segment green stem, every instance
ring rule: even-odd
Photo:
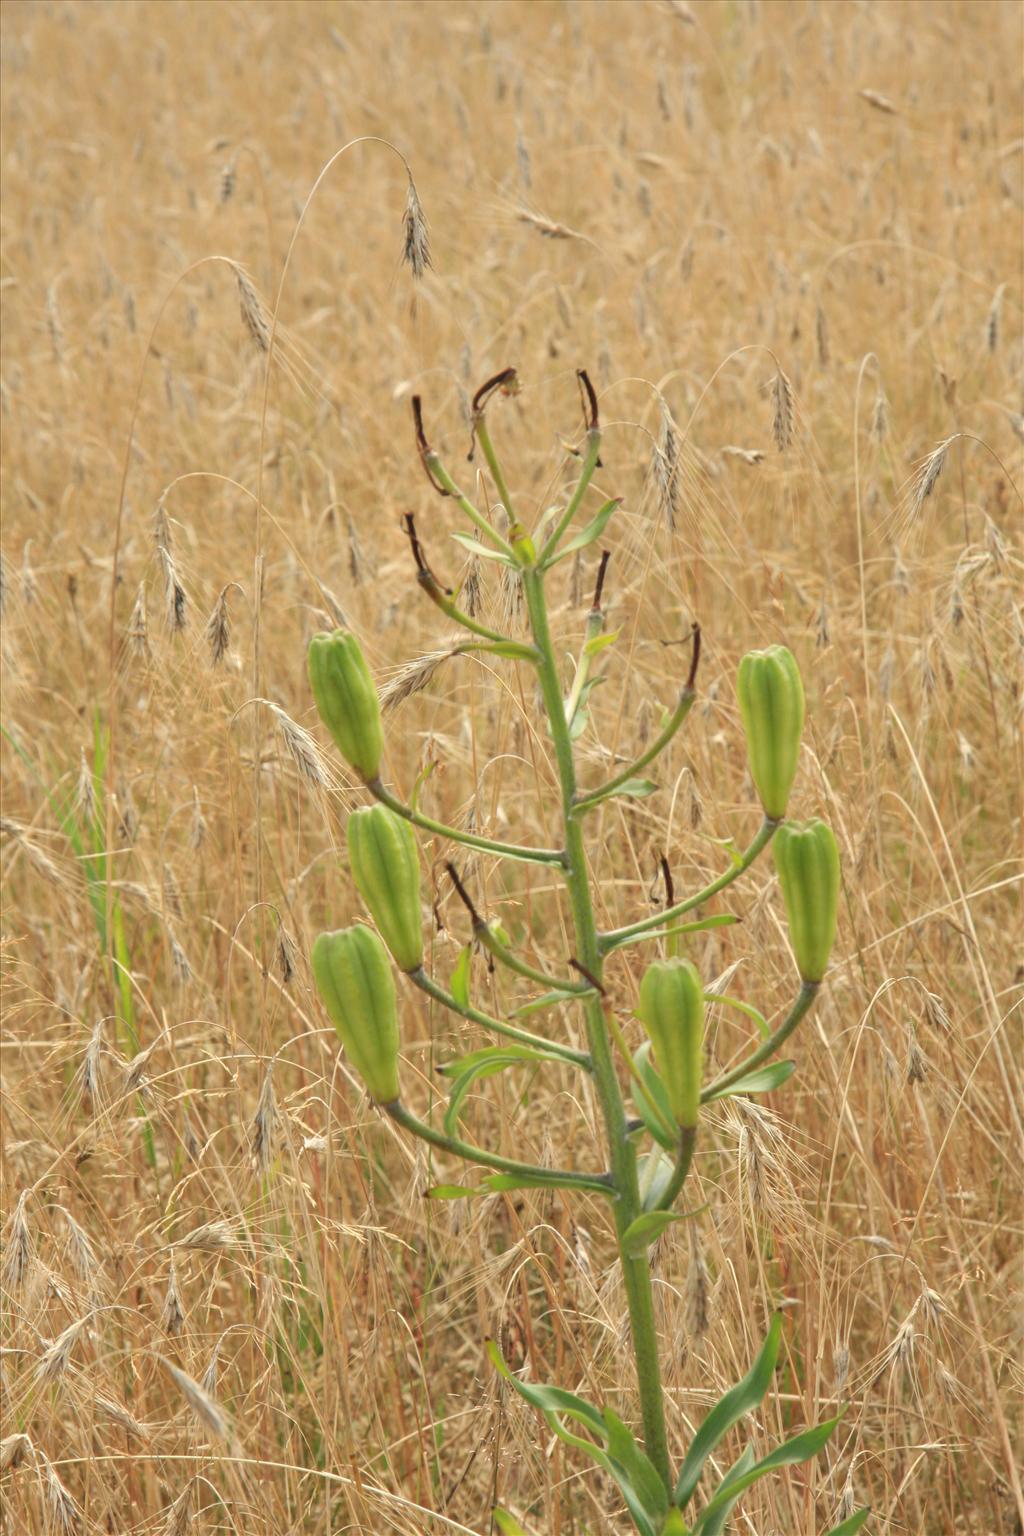
[[[681,726],[694,702],[696,695],[693,688],[683,690],[673,714],[660,734],[649,748],[603,786],[592,792],[587,792],[576,803],[576,813],[580,814],[592,809],[633,777],[664,751]]]
[[[489,926],[482,920],[474,924],[474,936],[490,955],[513,972],[546,988],[577,996],[584,995],[592,990],[587,983],[578,983],[568,978],[555,977],[531,965],[517,956],[513,951],[498,940]]]
[[[641,1211],[635,1152],[628,1135],[624,1103],[614,1065],[601,997],[597,993],[582,999],[595,1083],[607,1135],[612,1183],[615,1191],[614,1216],[630,1324],[647,1453],[668,1488],[672,1486],[650,1272],[646,1257],[629,1258],[623,1247],[623,1236]],[[522,580],[534,641],[541,656],[538,671],[558,769],[566,840],[565,873],[577,948],[576,958],[596,984],[601,984],[602,960],[590,890],[582,830],[574,811],[576,789],[574,761],[540,572],[525,569]],[[596,443],[588,442],[588,463],[591,450],[596,463]]]
[[[670,1210],[682,1189],[690,1170],[697,1138],[697,1126],[681,1128],[679,1146],[672,1177],[656,1208],[660,1210]]]
[[[460,508],[469,519],[500,551],[515,561],[515,555],[510,543],[499,534],[462,491],[454,481],[435,452],[431,450],[424,458],[425,465],[435,478],[438,484],[456,501]]]
[[[488,1015],[468,1004],[464,1005],[437,983],[420,966],[418,970],[406,973],[414,985],[452,1012],[494,1033],[539,1050],[589,1071],[592,1064],[587,1054],[550,1041],[543,1037]]]
[[[401,1100],[394,1100],[380,1106],[394,1121],[421,1139],[438,1148],[452,1153],[465,1160],[528,1179],[540,1179],[554,1185],[584,1189],[612,1196],[613,1190],[608,1174],[582,1173],[569,1170],[549,1169],[511,1159],[484,1150],[459,1138],[446,1135],[420,1120],[405,1107]]]
[[[421,571],[418,576],[419,583],[436,607],[450,619],[468,631],[502,647],[501,653],[528,661],[536,661],[536,654],[532,647],[515,641],[512,637],[506,636],[480,623],[467,614],[447,595],[438,582],[430,577],[428,573]]]
[[[732,1086],[772,1056],[792,1033],[813,1004],[820,987],[819,983],[805,981],[789,1014],[780,1026],[743,1062],[718,1078],[702,1091],[701,1102],[705,1102]]]
[[[709,885],[694,895],[666,910],[627,926],[600,934],[598,941],[601,952],[606,953],[638,936],[647,935],[672,919],[696,908],[728,886],[749,868],[770,841],[781,822],[766,817],[753,841],[733,867]]]
[[[543,547],[537,563],[542,570],[553,555],[559,542],[570,525],[594,474],[600,453],[601,435],[597,428],[592,428],[587,431],[586,448],[579,479],[565,510],[559,522]]]
[[[405,804],[389,792],[378,778],[368,782],[367,786],[375,797],[395,813],[422,829],[447,839],[491,854],[525,862],[555,865],[565,865],[565,853],[560,850],[528,847],[501,842],[472,834],[438,822]]]
[[[511,529],[515,529],[517,525],[510,494],[502,468],[493,448],[484,417],[481,413],[475,420],[475,431],[508,518]]]

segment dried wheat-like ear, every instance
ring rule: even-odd
[[[771,392],[773,409],[772,426],[772,436],[779,452],[785,452],[792,443],[794,420],[794,398],[792,385],[786,373],[779,366],[774,378]]]
[[[396,708],[408,699],[426,688],[442,665],[461,652],[461,642],[454,642],[440,649],[423,654],[402,665],[380,689],[380,702],[382,711],[386,713]]]
[[[411,173],[408,178],[407,196],[403,217],[404,240],[403,247],[403,259],[410,267],[415,278],[422,279],[432,265],[427,221]]]
[[[279,706],[268,700],[260,700],[269,708],[286,750],[296,765],[301,776],[311,785],[318,788],[327,788],[331,780],[326,765],[314,738]]]
[[[81,1513],[71,1494],[46,1456],[39,1456],[43,1463],[46,1486],[46,1499],[54,1532],[59,1536],[74,1536],[81,1528]]]
[[[231,1434],[227,1416],[209,1393],[189,1375],[158,1354],[156,1358],[181,1392],[190,1409],[202,1425],[218,1440],[228,1440]]]
[[[26,1209],[30,1192],[24,1189],[20,1195],[12,1217],[9,1231],[4,1243],[4,1253],[0,1277],[6,1289],[18,1289],[23,1285],[28,1273],[32,1258],[33,1250],[32,1236],[26,1215]]]

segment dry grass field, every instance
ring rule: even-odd
[[[752,1490],[728,1529],[747,1536],[812,1536],[867,1502],[872,1533],[1008,1536],[1024,1529],[1021,1474],[1024,531],[1021,409],[1022,11],[1004,0],[358,3],[8,3],[3,10],[2,276],[3,1268],[0,1529],[7,1533],[488,1534],[496,1501],[536,1536],[595,1536],[629,1529],[616,1489],[503,1388],[483,1353],[490,1334],[524,1374],[638,1411],[605,1204],[543,1189],[442,1204],[423,1191],[475,1175],[405,1138],[368,1103],[311,988],[313,936],[361,912],[341,856],[343,813],[365,798],[319,726],[305,675],[305,644],[318,628],[351,625],[389,699],[387,778],[444,820],[551,845],[554,779],[531,680],[518,663],[446,656],[451,629],[417,590],[401,515],[413,510],[431,562],[451,584],[472,577],[489,622],[522,626],[517,589],[448,538],[459,513],[430,490],[417,458],[409,397],[421,393],[430,436],[469,477],[467,399],[489,374],[515,363],[523,388],[489,418],[521,505],[535,517],[565,489],[582,432],[575,369],[594,378],[606,435],[595,497],[624,497],[607,535],[609,626],[623,628],[581,749],[591,779],[646,740],[677,692],[691,621],[704,626],[699,700],[647,800],[612,802],[588,823],[603,924],[622,924],[657,909],[663,855],[681,892],[706,884],[757,828],[732,680],[745,649],[785,640],[801,661],[809,715],[793,810],[831,820],[845,861],[839,938],[823,996],[796,1038],[797,1076],[768,1099],[720,1107],[697,1151],[696,1221],[671,1228],[652,1252],[674,1452],[752,1357],[774,1308],[786,1309],[785,1359],[758,1433],[848,1411],[824,1455]],[[465,1117],[469,1132],[514,1155],[571,1167],[593,1159],[594,1097],[569,1066],[481,1083]],[[700,971],[777,1018],[794,989],[780,896],[769,858],[717,901],[744,921],[690,941]],[[460,867],[536,966],[565,965],[567,910],[550,872],[477,858]],[[403,1090],[422,1115],[438,1112],[437,1063],[485,1039],[402,987]],[[428,965],[446,981],[470,931],[442,870],[449,846],[426,839]],[[559,650],[578,647],[598,554],[561,565],[551,598]],[[403,159],[378,141],[335,152],[362,135],[388,139],[408,160],[429,227],[431,265],[418,280],[403,259]],[[640,950],[609,967],[610,994],[632,1042]],[[498,1013],[530,992],[475,956],[472,987]],[[716,1013],[710,1050],[727,1064],[750,1036],[741,1014]],[[535,1026],[579,1044],[574,1013],[549,1010]]]

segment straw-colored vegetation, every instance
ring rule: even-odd
[[[497,1500],[540,1536],[626,1531],[615,1487],[558,1443],[487,1365],[482,1341],[496,1335],[513,1367],[637,1414],[604,1203],[544,1190],[436,1204],[423,1191],[467,1171],[407,1140],[367,1103],[313,994],[307,956],[315,933],[361,915],[339,853],[340,814],[365,798],[327,748],[304,673],[312,632],[345,622],[357,633],[390,704],[387,779],[441,816],[504,839],[550,841],[554,781],[531,679],[516,663],[451,656],[452,632],[418,591],[401,515],[411,510],[432,567],[503,627],[521,625],[516,587],[447,538],[459,514],[429,488],[416,455],[409,396],[422,394],[431,439],[464,463],[467,395],[509,363],[524,385],[488,417],[522,507],[539,514],[568,484],[582,430],[574,369],[590,369],[606,431],[594,496],[621,495],[604,595],[609,627],[623,626],[581,750],[595,784],[651,734],[678,690],[692,619],[704,627],[699,700],[647,800],[611,802],[588,822],[605,926],[647,915],[664,899],[663,856],[679,891],[707,883],[756,827],[732,678],[749,646],[785,640],[802,663],[809,716],[793,811],[830,820],[845,860],[839,939],[823,998],[796,1038],[797,1075],[772,1099],[722,1108],[701,1140],[689,1193],[707,1208],[652,1250],[674,1454],[712,1399],[745,1370],[777,1305],[786,1309],[784,1367],[754,1429],[761,1443],[850,1405],[825,1455],[753,1490],[730,1530],[810,1536],[864,1502],[877,1532],[1009,1534],[1020,1529],[1022,663],[1021,10],[1014,3],[790,3],[70,4],[3,8],[3,1430],[0,1521],[7,1532],[486,1533]],[[480,1084],[466,1127],[511,1155],[572,1167],[593,1158],[596,1104],[571,1066]],[[718,901],[744,921],[688,941],[701,972],[776,1016],[794,990],[780,896],[769,860]],[[480,858],[459,868],[536,967],[566,964],[566,914],[550,872]],[[427,1116],[440,1060],[484,1040],[402,984],[403,1092]],[[469,927],[442,869],[450,848],[428,840],[428,964],[446,983]],[[558,647],[577,647],[598,559],[595,547],[551,585]],[[379,141],[347,150],[320,182],[277,288],[304,199],[331,154],[355,135],[385,136],[410,161],[434,263],[415,278],[427,254],[401,159]],[[638,950],[609,965],[611,997],[634,1043]],[[476,956],[472,986],[495,1012],[529,995]],[[712,1018],[713,1060],[729,1064],[749,1039],[740,1013]],[[570,1011],[530,1021],[580,1044]]]

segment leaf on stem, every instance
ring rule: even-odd
[[[796,1061],[784,1060],[753,1071],[727,1088],[717,1092],[711,1092],[703,1102],[710,1102],[736,1096],[769,1092],[779,1087],[791,1077],[796,1069]]]
[[[693,1218],[708,1208],[706,1203],[694,1210],[683,1212],[675,1212],[667,1210],[652,1210],[638,1216],[624,1232],[620,1242],[621,1250],[625,1256],[632,1259],[641,1257],[646,1251],[663,1233],[672,1224]]]
[[[500,550],[491,548],[479,542],[475,536],[468,534],[461,530],[452,530],[450,537],[465,548],[475,557],[495,561],[513,569],[516,567],[516,562]]]
[[[781,1342],[782,1316],[776,1312],[761,1351],[747,1375],[725,1394],[705,1418],[693,1440],[682,1466],[676,1488],[674,1502],[683,1509],[695,1490],[707,1458],[727,1432],[743,1417],[759,1405],[770,1387]]]
[[[586,527],[566,543],[558,553],[546,563],[548,567],[554,566],[571,554],[588,546],[600,537],[611,517],[621,504],[622,498],[613,498],[605,503]]]

